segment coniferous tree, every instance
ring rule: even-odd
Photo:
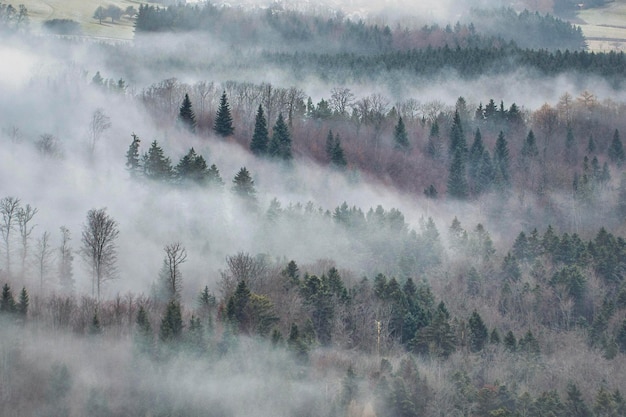
[[[595,152],[596,148],[596,144],[594,139],[592,135],[590,135],[588,142],[587,148],[587,152],[590,154],[592,154]]]
[[[178,125],[191,132],[195,134],[196,128],[196,121],[194,112],[192,108],[192,104],[190,99],[188,93],[185,93],[184,98],[179,110],[178,120],[177,118]]]
[[[273,129],[273,134],[268,146],[268,152],[271,157],[287,161],[292,160],[292,152],[291,148],[292,142],[288,127],[284,120],[282,113],[280,113]]]
[[[212,164],[210,168],[208,170],[206,176],[206,180],[208,185],[213,186],[222,187],[224,184],[223,178],[222,180],[219,170],[215,164]]]
[[[468,187],[464,158],[462,151],[458,151],[454,152],[449,170],[449,173],[447,185],[447,194],[452,198],[462,200],[468,198]]]
[[[226,92],[224,91],[221,97],[219,106],[214,124],[214,129],[215,133],[223,137],[231,136],[234,132],[233,121],[230,109],[227,98]]]
[[[582,394],[578,388],[573,382],[568,383],[566,392],[567,394],[567,398],[564,405],[566,414],[569,417],[592,417],[593,415],[591,411],[583,399]]]
[[[233,180],[233,185],[232,190],[234,194],[243,200],[247,204],[252,207],[256,206],[256,190],[254,186],[254,182],[249,172],[246,167],[242,167],[236,175]]]
[[[183,325],[181,309],[180,303],[177,301],[172,299],[168,303],[165,314],[161,322],[159,334],[159,338],[164,342],[170,342],[179,340],[182,334]]]
[[[439,125],[437,121],[438,120],[434,120],[431,126],[426,151],[429,156],[434,159],[439,159],[442,155],[442,147],[440,141]]]
[[[510,184],[510,159],[508,145],[503,133],[501,130],[497,139],[493,155],[493,164],[495,171],[495,183],[499,190],[503,191],[507,190]]]
[[[509,331],[505,336],[503,342],[504,346],[507,350],[511,352],[515,352],[517,349],[517,341],[512,331]]]
[[[332,132],[333,131],[329,131],[329,135],[327,138],[327,147],[328,157],[332,166],[341,169],[345,168],[347,165],[347,163],[343,149],[341,146],[341,141],[338,134],[333,137]]]
[[[146,178],[154,180],[169,181],[173,175],[173,169],[171,163],[170,158],[165,156],[163,149],[158,145],[157,140],[153,141],[149,150],[143,157],[143,173]]]
[[[620,138],[619,131],[616,129],[611,143],[608,149],[608,156],[611,161],[621,167],[625,159],[625,154],[622,142]]]
[[[567,130],[565,144],[565,158],[567,163],[572,164],[576,163],[577,159],[578,159],[576,143],[575,140],[573,130],[570,125],[569,127],[568,125]]]
[[[208,168],[205,160],[201,155],[197,155],[193,147],[191,148],[187,154],[181,159],[175,169],[177,179],[181,182],[192,182],[198,184],[205,184],[208,176]]]
[[[256,116],[255,121],[255,126],[253,136],[250,145],[250,150],[257,156],[261,156],[267,154],[268,148],[269,139],[269,135],[267,126],[267,122],[261,105],[259,105]]]
[[[11,313],[15,312],[17,307],[15,301],[15,300],[10,287],[6,282],[2,289],[2,295],[0,301],[0,313],[4,312],[5,313]]]
[[[409,150],[410,146],[406,129],[405,125],[401,116],[400,116],[396,125],[394,129],[394,147],[398,150],[405,152]]]
[[[134,133],[131,134],[133,140],[126,154],[126,167],[127,169],[133,177],[139,175],[141,167],[139,150],[140,140],[138,136]]]
[[[19,301],[17,305],[16,306],[16,310],[21,316],[26,317],[28,312],[29,304],[30,302],[28,293],[25,287],[23,287],[20,293],[19,297]]]
[[[482,350],[488,339],[488,330],[479,314],[474,310],[472,314],[469,319],[470,343],[470,348],[473,352],[477,352]]]
[[[102,328],[98,314],[98,313],[97,309],[94,313],[93,317],[88,330],[88,333],[93,336],[98,335],[102,333]]]
[[[448,153],[449,157],[454,158],[456,153],[458,152],[464,164],[466,157],[468,151],[467,144],[464,133],[460,116],[457,110],[455,113],[450,133],[450,144]]]

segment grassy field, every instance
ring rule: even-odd
[[[588,40],[589,49],[595,51],[607,51],[611,50],[626,51],[626,0],[616,0],[601,8],[588,9],[579,11],[577,15],[579,21],[575,22],[581,26],[584,34]]]
[[[133,22],[125,16],[119,21],[113,23],[108,19],[100,24],[97,20],[93,18],[94,11],[100,6],[106,7],[111,4],[116,5],[124,10],[129,6],[134,6],[136,10],[141,3],[136,1],[124,0],[113,0],[109,1],[95,0],[20,0],[19,3],[25,5],[29,12],[31,23],[31,28],[35,30],[39,29],[44,21],[52,19],[70,19],[79,22],[81,29],[83,35],[91,37],[127,40],[132,39],[134,34]]]

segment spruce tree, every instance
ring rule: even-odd
[[[394,129],[394,148],[403,152],[407,152],[410,147],[408,136],[405,125],[401,116],[400,116],[398,120],[397,124]]]
[[[452,198],[462,200],[468,198],[468,187],[464,158],[462,151],[459,150],[454,152],[449,170],[447,194]]]
[[[567,386],[567,391],[566,389],[567,397],[565,403],[565,409],[567,417],[592,417],[593,415],[591,411],[583,399],[582,394],[578,388],[574,383],[570,382]]]
[[[149,150],[143,157],[143,172],[145,177],[149,179],[156,180],[169,181],[173,175],[173,171],[170,159],[166,157],[162,148],[158,145],[157,140],[153,141]]]
[[[132,133],[131,136],[133,140],[132,141],[126,154],[126,167],[130,174],[134,177],[139,175],[141,167],[139,150],[140,140],[138,136],[134,133]]]
[[[448,155],[453,158],[455,157],[454,155],[458,152],[463,160],[464,161],[468,152],[467,145],[463,129],[462,124],[458,111],[455,111],[455,113],[450,133],[450,143]]]
[[[255,120],[255,126],[253,136],[250,145],[250,150],[257,156],[259,156],[267,154],[267,151],[269,139],[269,135],[267,126],[267,122],[261,105],[259,105]]]
[[[442,153],[442,147],[440,141],[439,125],[437,121],[438,120],[434,120],[431,126],[428,140],[426,152],[431,158],[436,159],[440,158]]]
[[[246,167],[242,167],[236,175],[233,180],[233,185],[232,190],[234,194],[243,200],[251,207],[256,206],[256,191],[254,186],[254,182],[249,172]]]
[[[614,133],[613,139],[608,149],[608,156],[611,161],[612,162],[621,167],[625,159],[625,154],[618,130],[616,129]]]
[[[488,339],[488,330],[479,314],[474,310],[472,314],[469,319],[470,343],[470,348],[472,352],[477,352],[482,350]]]
[[[510,184],[510,160],[508,144],[504,137],[504,133],[500,130],[496,143],[493,155],[493,165],[495,169],[495,183],[499,190],[503,191],[507,190]]]
[[[330,130],[327,137],[326,146],[327,155],[331,165],[337,168],[341,169],[346,167],[347,163],[343,149],[341,146],[341,142],[338,134],[334,136]]]
[[[179,340],[182,334],[183,325],[181,309],[179,302],[175,300],[172,300],[168,303],[164,317],[162,319],[160,327],[159,338],[164,342],[171,342]]]
[[[19,301],[16,307],[16,310],[21,316],[26,317],[28,312],[29,304],[29,296],[27,291],[25,287],[23,287],[20,293],[19,297]]]
[[[210,168],[208,170],[206,176],[207,185],[212,186],[222,187],[225,184],[220,174],[219,170],[215,164],[212,164]]]
[[[227,100],[227,96],[225,90],[221,97],[219,106],[214,124],[214,129],[215,133],[223,137],[231,136],[234,132],[233,121],[229,105]]]
[[[177,118],[178,125],[184,128],[193,133],[195,133],[196,127],[196,122],[195,115],[192,108],[192,104],[187,93],[185,93],[184,98],[179,110],[178,120]]]
[[[288,161],[292,159],[292,155],[291,146],[292,142],[288,127],[284,120],[282,113],[280,113],[273,129],[273,134],[268,147],[268,152],[271,157]]]
[[[5,313],[11,313],[15,312],[17,307],[15,301],[15,300],[10,287],[6,282],[2,289],[2,295],[0,301],[0,313],[4,312]]]

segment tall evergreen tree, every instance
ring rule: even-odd
[[[405,125],[401,116],[400,116],[396,125],[394,129],[394,147],[398,150],[405,152],[409,150],[410,146],[406,129]]]
[[[220,174],[219,170],[215,164],[212,164],[210,168],[208,169],[206,177],[207,184],[210,186],[214,186],[221,187],[225,184]]]
[[[434,159],[439,159],[442,155],[442,146],[440,140],[439,124],[438,124],[437,120],[434,120],[431,126],[426,151],[429,156]]]
[[[582,394],[578,388],[573,382],[568,383],[566,392],[567,396],[565,403],[565,409],[567,417],[592,417],[593,415],[591,411],[583,399]]]
[[[256,191],[254,186],[254,182],[249,172],[246,167],[242,167],[236,175],[233,180],[233,185],[232,190],[234,193],[236,195],[246,202],[249,206],[256,206]]]
[[[195,115],[192,108],[192,104],[188,94],[185,93],[183,101],[180,107],[177,121],[178,125],[184,128],[193,133],[195,133],[196,129],[196,122]]]
[[[230,109],[227,98],[226,92],[224,91],[221,97],[219,106],[214,124],[214,129],[215,133],[223,137],[231,136],[234,132],[233,121]]]
[[[292,159],[292,152],[291,148],[292,142],[288,127],[284,120],[282,113],[280,113],[273,129],[273,134],[268,147],[268,152],[271,157],[288,161]]]
[[[625,158],[625,154],[622,142],[620,138],[619,131],[616,129],[614,133],[612,141],[608,149],[608,156],[611,161],[619,166],[623,165]]]
[[[157,140],[153,141],[149,150],[143,157],[143,172],[145,177],[149,179],[167,181],[171,180],[173,173],[173,169],[169,157],[166,157],[162,148],[158,145]]]
[[[510,160],[508,144],[504,137],[504,133],[500,130],[496,143],[493,155],[493,164],[495,171],[494,177],[496,186],[502,191],[507,190],[510,184]]]
[[[168,303],[164,317],[162,319],[160,327],[159,338],[164,342],[170,342],[179,340],[182,334],[183,325],[181,309],[180,303],[176,300],[172,300]]]
[[[2,294],[0,300],[0,313],[4,312],[5,313],[11,313],[15,312],[17,307],[15,301],[15,300],[10,287],[6,282],[2,289]]]
[[[488,339],[488,330],[483,321],[480,315],[474,310],[472,314],[469,319],[470,343],[470,348],[473,352],[477,352],[483,349]]]
[[[468,198],[468,186],[465,165],[465,159],[460,150],[453,153],[449,170],[447,194],[452,198],[461,200]]]
[[[27,315],[29,307],[30,301],[28,293],[25,287],[23,287],[20,293],[19,297],[19,301],[16,307],[16,311],[22,316],[24,317]]]
[[[250,150],[257,156],[259,156],[267,154],[267,151],[269,139],[269,135],[267,126],[267,122],[261,105],[259,105],[255,119],[255,126],[253,136],[250,145]]]
[[[450,142],[448,156],[454,158],[454,153],[458,152],[464,163],[468,152],[467,145],[464,133],[460,116],[457,110],[455,113],[450,133]]]
[[[140,141],[139,137],[134,133],[132,133],[131,136],[133,140],[132,141],[126,154],[126,165],[127,169],[133,177],[138,176],[141,168],[139,149]]]
[[[345,154],[338,134],[333,136],[332,131],[329,131],[327,138],[326,146],[327,156],[329,160],[331,165],[337,168],[343,169],[347,166],[347,162],[345,158]]]
[[[565,158],[567,163],[572,164],[576,163],[577,159],[578,159],[576,142],[574,136],[573,129],[568,125],[567,130],[565,144]]]

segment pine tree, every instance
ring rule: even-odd
[[[397,124],[394,129],[394,148],[403,152],[407,152],[410,147],[408,136],[405,125],[401,116],[400,116],[398,120]]]
[[[219,106],[214,124],[214,129],[215,133],[223,137],[231,136],[234,132],[233,121],[229,105],[227,100],[227,96],[225,90],[221,97]]]
[[[326,148],[328,153],[328,157],[331,165],[337,168],[342,169],[346,167],[347,163],[343,149],[341,146],[341,142],[338,134],[333,137],[332,135],[332,131],[329,131],[329,134],[327,138]]]
[[[454,159],[456,153],[458,152],[464,164],[466,157],[468,151],[465,136],[463,130],[462,123],[458,111],[456,111],[454,116],[450,134],[450,143],[448,155]]]
[[[269,135],[267,126],[267,122],[261,105],[259,105],[255,120],[255,126],[253,136],[250,145],[250,150],[257,156],[261,156],[267,154],[267,151],[269,139]]]
[[[291,148],[292,142],[288,127],[284,120],[282,113],[280,113],[273,129],[273,134],[268,146],[268,152],[271,157],[288,161],[292,159],[292,152]]]
[[[162,319],[160,327],[159,338],[164,342],[170,342],[179,340],[182,334],[183,325],[181,309],[179,302],[175,300],[172,300],[168,303],[164,317]]]
[[[138,136],[134,133],[132,133],[131,136],[133,140],[132,141],[126,154],[126,167],[129,172],[131,176],[135,177],[139,175],[141,167],[139,150],[140,140]]]
[[[221,177],[219,170],[215,164],[212,164],[208,171],[207,170],[206,178],[207,184],[210,186],[214,186],[221,187],[224,185],[224,181]]]
[[[191,148],[187,154],[181,159],[175,169],[176,175],[180,182],[187,182],[185,181],[193,182],[197,184],[205,184],[208,176],[208,168],[205,160],[201,155],[197,155],[193,147]]]
[[[234,194],[243,200],[247,204],[251,207],[256,207],[256,191],[254,186],[254,182],[249,172],[246,167],[242,167],[236,175],[233,180],[233,185],[232,190]]]
[[[608,156],[611,161],[612,162],[621,167],[625,159],[625,155],[622,142],[620,138],[619,131],[616,129],[614,133],[613,139],[608,149]]]
[[[170,159],[166,157],[162,148],[158,145],[157,140],[153,141],[149,150],[143,157],[143,173],[146,178],[154,180],[169,181],[173,175],[173,171]]]
[[[472,314],[469,319],[470,343],[470,347],[471,351],[476,352],[482,350],[488,339],[488,330],[479,314],[474,310]]]
[[[593,415],[591,411],[583,399],[582,394],[578,388],[573,382],[568,383],[566,392],[567,394],[567,398],[565,402],[565,412],[568,417],[592,417]]]
[[[20,293],[19,297],[19,301],[16,307],[16,310],[21,316],[26,317],[28,312],[29,304],[29,296],[27,291],[25,287],[23,287]]]
[[[184,128],[193,133],[195,133],[196,129],[196,122],[195,115],[192,108],[192,104],[188,94],[185,93],[183,101],[180,107],[177,121],[178,125]]]
[[[10,287],[6,282],[2,289],[2,297],[0,300],[0,313],[11,313],[15,312],[17,307],[15,301],[15,300]]]
[[[465,169],[464,157],[461,150],[454,152],[449,170],[447,194],[452,198],[462,200],[468,198],[468,186]]]
[[[504,137],[504,133],[500,131],[495,147],[493,157],[493,163],[495,170],[495,183],[499,190],[503,191],[507,190],[510,184],[510,159],[508,145]]]

